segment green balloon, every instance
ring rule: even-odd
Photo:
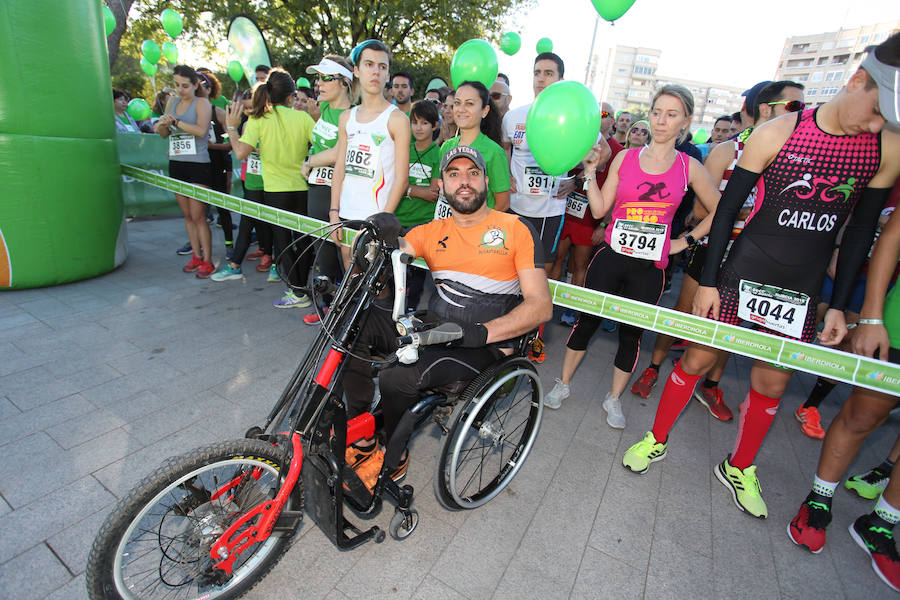
[[[705,128],[701,128],[692,134],[692,143],[697,144],[702,144],[708,141],[710,137],[708,132]]]
[[[141,121],[146,119],[150,116],[151,108],[149,104],[144,100],[140,98],[135,98],[130,101],[127,107],[127,112],[137,121]]]
[[[625,14],[631,7],[636,0],[592,0],[592,3],[600,16],[606,21],[613,22]]]
[[[103,7],[105,30],[106,35],[108,36],[112,33],[115,28],[116,24],[116,20],[114,14],[108,6],[104,4]]]
[[[151,40],[145,40],[141,46],[143,56],[152,64],[158,63],[161,57],[161,50],[158,44]]]
[[[312,88],[312,85],[311,85],[309,80],[305,77],[300,77],[296,82],[296,87],[301,87]]]
[[[170,8],[166,8],[160,15],[160,19],[164,29],[171,38],[174,39],[183,31],[183,24],[182,17],[174,10]]]
[[[548,38],[544,37],[539,40],[536,45],[536,50],[538,54],[546,52],[553,52],[553,42]]]
[[[227,70],[229,75],[235,83],[239,83],[244,74],[242,65],[238,60],[233,60],[228,63]]]
[[[569,171],[585,157],[596,142],[600,131],[601,117],[598,102],[590,90],[584,85],[576,81],[568,80],[555,83],[544,89],[535,100],[526,118],[526,139],[532,154],[543,171],[550,175],[562,175]]]
[[[146,58],[142,57],[140,60],[140,65],[143,71],[150,77],[154,77],[158,69],[157,65],[149,62]]]
[[[178,55],[178,51],[177,47],[174,43],[170,41],[165,41],[162,46],[162,52],[168,62],[173,65],[177,64]]]
[[[458,86],[465,81],[477,81],[489,88],[494,84],[499,70],[498,58],[492,46],[484,40],[478,39],[472,39],[463,43],[457,50],[452,59],[450,71],[454,88]]]
[[[507,32],[501,37],[500,46],[501,50],[506,54],[511,56],[517,53],[521,47],[521,38],[519,34],[514,32]]]

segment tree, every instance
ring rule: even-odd
[[[144,39],[163,41],[164,34],[157,18],[164,8],[173,8],[182,15],[185,25],[181,39],[188,39],[192,45],[212,52],[226,36],[228,24],[233,16],[244,14],[256,22],[265,36],[274,64],[288,64],[307,56],[333,52],[346,55],[361,41],[372,38],[381,39],[406,63],[448,63],[454,49],[468,39],[479,38],[496,41],[502,33],[500,29],[506,15],[531,7],[536,0],[352,0],[313,2],[306,0],[123,0],[131,9],[130,33],[125,36],[112,34],[109,38],[111,68],[119,58],[119,42],[132,36],[137,45]],[[115,11],[117,0],[109,5]]]

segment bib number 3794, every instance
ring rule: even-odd
[[[615,223],[611,235],[611,246],[614,251],[623,255],[641,259],[657,261],[661,260],[667,234],[668,226],[664,224],[618,219]]]
[[[740,280],[739,295],[738,317],[766,328],[794,338],[801,338],[809,306],[810,297],[805,294],[785,289],[744,280]]]

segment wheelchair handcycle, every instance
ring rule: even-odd
[[[378,408],[348,420],[344,400],[339,393],[341,376],[373,301],[393,284],[394,294],[392,317],[397,324],[400,348],[390,360],[372,365],[378,369],[399,360],[412,362],[419,346],[448,343],[462,336],[461,327],[449,321],[429,328],[406,310],[404,294],[407,267],[412,257],[385,243],[383,232],[371,222],[360,222],[352,253],[352,265],[336,290],[325,277],[315,281],[314,289],[334,293],[330,310],[323,316],[322,327],[263,424],[249,428],[244,439],[211,444],[171,458],[135,486],[112,510],[95,538],[88,560],[85,579],[91,600],[168,598],[227,599],[240,597],[268,574],[288,549],[306,511],[337,548],[350,549],[370,540],[383,543],[387,534],[376,525],[363,530],[348,519],[348,511],[365,520],[379,513],[385,494],[396,506],[388,531],[393,538],[403,540],[415,530],[419,516],[413,505],[414,487],[393,482],[384,466],[371,492],[345,462],[345,450],[353,442],[376,435]],[[419,427],[432,420],[441,427],[442,439],[435,467],[434,492],[440,504],[449,510],[473,509],[490,501],[509,484],[528,456],[538,434],[542,415],[542,386],[533,365],[524,357],[531,338],[522,336],[515,351],[469,380],[425,391],[406,415]]]

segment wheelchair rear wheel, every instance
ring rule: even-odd
[[[441,505],[451,510],[476,508],[488,502],[507,486],[524,462],[537,436],[542,416],[542,392],[540,380],[533,365],[525,357],[513,356],[502,360],[479,375],[462,393],[449,420],[449,433],[443,438],[435,470],[434,487],[437,498]]]

